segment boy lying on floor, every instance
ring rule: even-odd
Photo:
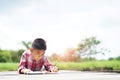
[[[46,49],[46,43],[42,38],[38,38],[34,40],[32,44],[32,48],[31,46],[30,50],[28,50],[23,53],[21,57],[20,63],[18,68],[18,72],[21,74],[23,74],[33,71],[41,71],[45,70],[51,72],[58,72],[58,68],[52,64],[51,63],[47,57],[45,56],[44,56]]]

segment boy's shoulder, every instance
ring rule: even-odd
[[[25,50],[27,51],[24,51],[23,55],[30,55],[31,53],[31,51],[29,50]]]
[[[43,61],[48,61],[48,59],[49,61],[48,56],[44,55],[43,57]]]

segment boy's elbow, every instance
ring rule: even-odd
[[[23,69],[18,69],[18,74],[22,74],[21,70]]]

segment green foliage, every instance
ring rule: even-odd
[[[9,51],[7,50],[0,50],[0,62],[11,62],[11,55]]]
[[[20,60],[20,58],[22,54],[24,51],[23,49],[19,49],[21,50],[16,51],[18,50],[0,50],[0,62],[19,62]]]
[[[107,60],[113,60],[115,59],[111,57]]]
[[[11,57],[12,62],[18,62],[19,60],[18,56],[17,51],[10,51]]]
[[[11,55],[12,62],[19,62],[22,54],[24,51],[25,50],[21,49],[17,51],[10,50],[12,51],[10,51]]]
[[[111,57],[107,60],[115,60],[120,61],[120,56],[118,56],[114,58],[112,57]]]
[[[18,56],[21,57],[22,53],[26,50],[22,49],[19,49],[18,52]]]
[[[120,62],[120,56],[119,56],[115,58],[115,60],[119,60]]]
[[[21,42],[23,46],[27,49],[29,49],[32,43],[31,41],[25,42],[27,41],[23,41]]]

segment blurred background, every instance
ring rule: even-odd
[[[119,59],[120,61],[120,51],[119,53],[120,47],[119,48],[120,42],[120,36],[119,38],[120,30],[120,1],[118,0],[1,0],[0,3],[0,61],[2,66],[0,66],[0,70],[17,70],[17,66],[20,59],[21,54],[26,50],[30,48],[32,41],[36,38],[42,38],[46,40],[47,44],[47,49],[46,54],[50,59],[53,63],[58,62],[59,62],[58,66],[62,69],[66,69],[87,70],[101,70],[106,69],[115,70],[119,70],[120,68]],[[13,63],[14,67],[11,65]],[[7,65],[9,67],[4,67]],[[64,64],[64,66],[61,65]],[[67,62],[65,63],[62,62]],[[100,65],[98,66],[95,65]]]

